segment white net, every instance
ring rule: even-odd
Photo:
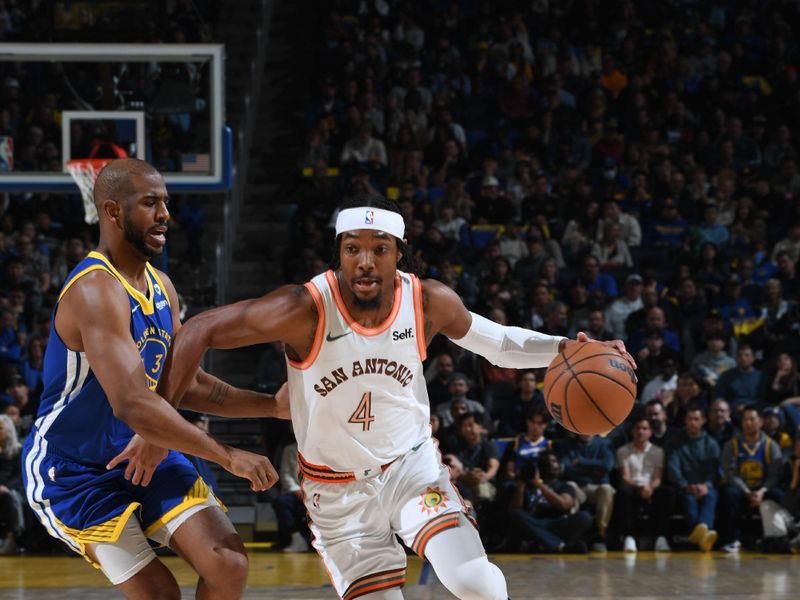
[[[99,221],[93,198],[93,189],[96,178],[99,172],[110,160],[86,159],[82,160],[72,160],[67,162],[67,169],[79,188],[82,196],[85,214],[85,220],[87,224],[93,224]]]

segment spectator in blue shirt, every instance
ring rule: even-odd
[[[666,198],[661,204],[659,217],[653,220],[647,230],[645,237],[645,243],[657,247],[673,248],[677,249],[682,247],[689,234],[689,226],[685,219],[682,218],[677,209],[677,204],[673,198]]]
[[[41,339],[37,336],[32,336],[28,341],[26,354],[20,365],[20,373],[32,394],[38,397],[41,392],[43,385],[42,381],[43,373],[44,346]]]
[[[584,496],[586,501],[595,505],[595,518],[597,529],[597,540],[593,546],[594,551],[606,552],[606,531],[613,512],[614,489],[609,482],[609,475],[614,466],[614,455],[608,440],[600,436],[580,435],[573,439],[562,459],[564,479],[575,482]]]
[[[547,450],[540,454],[534,467],[522,470],[517,475],[515,490],[510,503],[509,524],[508,529],[510,546],[516,546],[523,542],[534,542],[549,552],[587,553],[586,545],[581,539],[591,526],[591,516],[585,511],[575,511],[577,501],[575,488],[559,477],[561,469],[557,454],[551,450]]]
[[[720,447],[703,429],[705,418],[701,409],[696,406],[691,406],[686,410],[684,430],[668,451],[667,471],[671,480],[675,486],[691,530],[689,541],[698,545],[703,552],[711,551],[716,541],[717,533],[713,530],[717,498],[715,483],[719,475]]]
[[[680,339],[677,333],[667,328],[666,316],[663,309],[658,306],[652,306],[646,310],[645,317],[645,327],[637,331],[631,333],[628,344],[630,353],[635,354],[644,347],[646,338],[650,332],[656,330],[661,332],[665,346],[680,354]]]
[[[724,372],[719,378],[714,390],[714,398],[723,398],[729,403],[736,422],[742,410],[746,405],[762,405],[765,397],[767,380],[762,371],[754,367],[755,358],[752,348],[746,344],[741,344],[738,349],[736,355],[736,367]]]
[[[707,203],[704,208],[704,218],[698,228],[698,232],[701,242],[710,242],[714,244],[719,248],[727,244],[730,238],[730,234],[727,228],[718,222],[718,209],[716,203]]]
[[[725,283],[724,290],[719,309],[720,315],[727,324],[755,317],[755,313],[749,301],[741,295],[742,288],[740,276],[736,274],[731,274]]]
[[[3,308],[0,312],[0,365],[5,364],[16,364],[20,359],[22,352],[16,329],[12,312]]]
[[[607,274],[600,272],[600,260],[594,255],[589,255],[584,258],[582,278],[585,284],[587,291],[594,297],[605,304],[618,297],[618,288],[614,278]]]

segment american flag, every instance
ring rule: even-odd
[[[210,165],[209,154],[181,154],[181,172],[208,172],[210,169]]]

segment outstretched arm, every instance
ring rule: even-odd
[[[289,419],[288,389],[285,383],[275,395],[257,392],[232,386],[198,368],[194,380],[180,401],[180,408],[187,409],[211,415],[235,418],[270,418]]]
[[[460,298],[448,287],[436,281],[426,280],[423,284],[423,302],[425,309],[425,330],[426,340],[431,340],[436,333],[442,333],[458,345],[489,360],[493,364],[502,367],[519,369],[547,367],[558,353],[563,351],[571,345],[588,341],[586,334],[579,333],[576,341],[557,336],[552,336],[526,329],[500,325],[467,310]],[[635,370],[635,361],[627,352],[621,339],[608,342],[602,342],[621,354]]]
[[[104,272],[96,271],[83,277],[70,288],[60,303],[61,323],[71,339],[77,340],[109,401],[115,417],[127,424],[147,442],[165,448],[171,448],[213,461],[235,474],[249,479],[254,490],[265,490],[277,481],[277,474],[267,459],[226,446],[187,422],[160,396],[147,388],[143,362],[130,333],[130,312],[127,296],[119,283]]]
[[[181,399],[170,395],[165,383],[167,369],[162,377],[158,390],[174,406],[184,408],[216,416],[233,417],[262,417],[289,418],[288,401],[285,392],[280,397],[235,387],[228,384],[198,368],[185,393]],[[166,274],[159,273],[169,296],[173,321],[173,337],[177,335],[182,326],[180,320],[179,300],[176,289]]]
[[[319,318],[313,299],[304,286],[286,286],[260,298],[240,302],[206,311],[188,320],[175,336],[159,389],[174,402],[178,403],[195,383],[197,370],[203,356],[208,349],[229,349],[280,340],[286,342],[288,355],[301,360],[310,352]]]

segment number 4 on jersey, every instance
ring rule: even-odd
[[[367,431],[370,429],[370,425],[375,419],[371,412],[371,392],[366,392],[362,397],[358,406],[347,422],[355,424],[361,424],[363,427],[362,431]]]

